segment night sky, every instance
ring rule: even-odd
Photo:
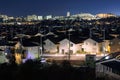
[[[46,15],[51,15],[51,14],[55,16],[55,15],[58,16],[65,16],[68,10],[69,12],[70,10],[71,14],[84,13],[88,12],[93,14],[102,13],[114,13],[118,15],[120,15],[120,0],[0,0],[0,13],[2,14],[6,14],[10,16],[25,16],[29,14],[31,15],[32,14],[41,15],[45,16]]]

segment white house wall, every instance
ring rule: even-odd
[[[27,52],[27,58],[30,59],[34,59],[38,58],[38,48],[40,47],[36,46],[34,47],[25,47],[25,50],[27,50],[26,54]],[[39,52],[39,54],[40,54],[40,53]]]
[[[57,45],[53,43],[53,42],[48,39],[44,41],[45,43],[44,47],[45,51],[45,52],[56,53],[57,51]]]
[[[8,62],[8,61],[4,53],[4,51],[0,51],[0,64],[3,63]]]
[[[59,53],[64,54],[65,53],[68,53],[69,49],[69,41],[67,39],[63,39],[65,40],[60,41],[59,49]],[[64,50],[64,53],[62,51]]]
[[[76,52],[79,51],[83,50],[82,49],[82,47],[81,43],[77,44],[76,45]]]
[[[85,40],[83,45],[82,46],[82,47],[86,53],[87,52],[93,54],[95,54],[99,52],[99,46],[97,42],[91,39],[86,39],[88,40]],[[96,45],[95,46],[95,44],[96,44]]]
[[[60,41],[59,48],[59,53],[62,54],[63,54],[62,50],[63,51],[64,49],[64,53],[69,53],[67,52],[69,52],[69,40],[67,39],[63,39],[65,40]],[[70,47],[70,50],[74,51],[72,52],[75,53],[82,48],[80,46],[79,44],[75,44],[72,42],[70,42],[70,44],[74,44],[72,45],[74,46]]]
[[[4,50],[6,47],[7,46],[0,46],[0,49]]]

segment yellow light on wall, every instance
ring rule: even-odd
[[[107,51],[110,52],[110,46],[107,46]]]
[[[18,53],[15,53],[15,57],[16,61],[14,61],[18,64],[21,64],[22,60],[21,57],[22,55]]]

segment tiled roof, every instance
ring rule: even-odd
[[[116,58],[116,57],[120,55],[120,52],[114,52],[116,53],[111,53],[108,55],[104,57],[97,61],[95,62],[100,62],[105,61]]]
[[[29,47],[38,46],[40,45],[34,42],[28,41],[30,40],[24,40],[20,43],[25,47]]]
[[[120,72],[120,59],[119,61],[117,60],[112,60],[114,61],[110,61],[102,63],[102,64],[111,68],[115,70]]]

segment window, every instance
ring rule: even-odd
[[[82,51],[84,51],[84,48],[82,48]]]
[[[86,44],[87,45],[88,45],[87,41]]]
[[[110,44],[113,44],[113,42],[110,42]]]
[[[62,49],[62,54],[64,54],[64,49]]]
[[[96,46],[96,43],[94,43],[94,46]]]
[[[70,44],[70,47],[73,47],[73,44]]]

